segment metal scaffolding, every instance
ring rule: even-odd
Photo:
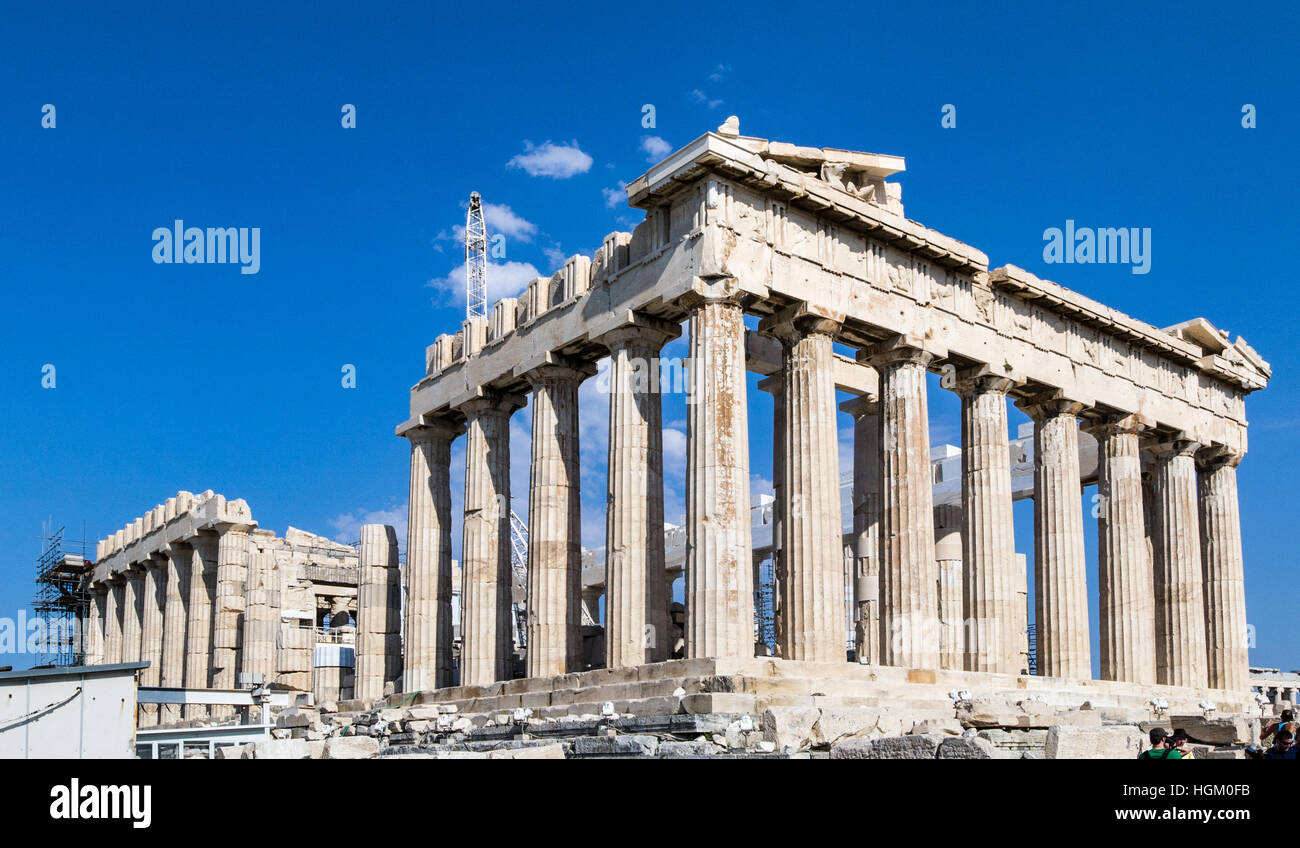
[[[53,521],[42,523],[41,550],[36,571],[36,588],[32,603],[33,614],[43,622],[43,632],[37,652],[37,666],[68,666],[81,664],[84,660],[84,649],[79,632],[88,607],[89,568],[94,562],[87,560],[84,532],[81,541],[65,539],[65,527],[53,528]],[[26,638],[30,635],[24,632],[20,637]]]

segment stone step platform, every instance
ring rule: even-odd
[[[839,663],[818,663],[768,658],[737,659],[698,658],[537,678],[527,678],[476,686],[459,686],[424,692],[395,694],[386,700],[387,705],[433,704],[446,706],[466,715],[530,709],[536,718],[549,719],[601,714],[605,703],[612,703],[614,713],[642,716],[721,713],[760,715],[770,707],[844,708],[855,707],[888,707],[920,712],[954,710],[953,693],[968,693],[965,700],[994,699],[1013,702],[1033,700],[1055,709],[1076,709],[1085,703],[1095,710],[1110,711],[1123,720],[1152,719],[1151,699],[1165,699],[1172,714],[1200,714],[1203,702],[1213,703],[1220,715],[1252,713],[1256,709],[1249,693],[1115,682],[943,670],[924,670]],[[1012,726],[1047,726],[1017,723]]]

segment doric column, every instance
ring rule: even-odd
[[[581,607],[581,521],[578,388],[588,373],[557,363],[536,368],[528,374],[533,393],[527,588],[527,677],[551,676],[582,670]]]
[[[218,529],[217,556],[212,654],[213,658],[213,688],[232,689],[236,687],[242,644],[242,627],[246,601],[245,597],[249,554],[249,526],[237,524],[221,524]],[[228,707],[220,712],[229,712]]]
[[[106,580],[107,587],[104,633],[104,651],[106,664],[117,664],[123,662],[122,611],[124,599],[124,581],[119,574],[109,574]]]
[[[732,290],[733,280],[704,285],[705,292],[690,295],[682,301],[690,310],[690,387],[687,436],[685,651],[687,657],[752,657],[754,653],[751,571],[751,542],[744,309]]]
[[[1201,453],[1200,508],[1208,652],[1208,684],[1211,688],[1244,691],[1249,687],[1247,628],[1244,593],[1244,571],[1236,475],[1241,454],[1224,449],[1212,448]]]
[[[141,616],[144,598],[143,571],[137,564],[132,564],[125,573],[122,614],[122,662],[138,662],[141,657]]]
[[[962,529],[963,519],[961,508],[955,505],[935,506],[934,515],[937,580],[936,584],[939,633],[940,668],[958,670],[963,668],[967,635],[963,620],[964,600],[964,581]]]
[[[166,570],[161,667],[161,686],[168,688],[181,688],[186,686],[185,674],[186,643],[190,581],[189,580],[192,552],[188,545],[169,545],[166,551]],[[162,724],[169,724],[181,720],[180,709],[175,705],[162,705],[160,719]]]
[[[246,587],[246,606],[243,629],[243,644],[241,656],[241,672],[254,675],[261,674],[264,683],[269,685],[275,681],[276,632],[279,624],[279,576],[273,551],[263,546],[273,535],[266,531],[254,531],[254,544],[250,551]]]
[[[636,323],[605,334],[601,340],[610,350],[605,620],[606,666],[614,668],[667,660],[672,648],[666,597],[664,593],[663,472],[659,354],[664,343],[679,332],[675,325],[638,316]]]
[[[1016,403],[1035,421],[1034,442],[1035,465],[1034,512],[1035,544],[1035,618],[1037,638],[1037,665],[1038,675],[1090,679],[1091,671],[1086,571],[1082,518],[1081,481],[1078,454],[1078,414],[1083,404],[1055,397],[1024,399]]]
[[[773,437],[784,441],[783,536],[785,580],[781,582],[781,656],[790,659],[823,662],[845,661],[845,582],[839,486],[837,410],[833,369],[833,334],[840,328],[837,321],[817,315],[781,313],[761,323],[759,329],[780,339],[783,351],[784,429]],[[744,339],[738,306],[736,322]]]
[[[167,588],[165,559],[155,556],[146,561],[144,570],[141,627],[141,660],[150,663],[140,674],[140,686],[157,687],[161,685],[163,636],[163,619]],[[142,726],[152,726],[157,724],[159,719],[158,705],[140,705],[140,721]]]
[[[1155,618],[1157,683],[1201,688],[1207,684],[1205,612],[1195,454],[1202,445],[1188,439],[1176,439],[1155,446],[1156,540],[1155,581],[1156,614]]]
[[[435,421],[402,433],[410,442],[410,481],[408,514],[407,581],[403,689],[411,692],[450,686],[453,681],[453,660],[451,522],[450,456],[452,441],[464,432],[464,427],[445,421]]]
[[[880,529],[880,631],[882,664],[934,670],[939,664],[939,639],[936,625],[937,581],[933,525],[932,473],[929,446],[926,369],[934,357],[929,353],[893,340],[869,359],[880,375],[881,512]]]
[[[383,697],[385,684],[398,681],[401,674],[400,636],[401,622],[401,592],[399,560],[396,531],[389,525],[368,524],[361,527],[356,627],[354,698],[373,702]]]
[[[879,401],[875,395],[865,395],[840,404],[840,409],[850,414],[854,421],[854,460],[852,497],[855,567],[852,588],[857,611],[856,622],[856,650],[859,661],[880,664],[879,583],[880,434]]]
[[[963,615],[966,621],[963,667],[970,671],[1018,674],[1022,666],[1016,609],[1015,548],[1006,395],[1014,383],[1010,378],[987,374],[975,374],[959,379],[956,388],[961,398],[962,475]]]
[[[1152,573],[1145,528],[1140,444],[1140,434],[1145,425],[1139,415],[1110,418],[1088,429],[1098,440],[1098,520],[1100,667],[1100,679],[1147,684],[1156,683],[1154,636],[1155,604]]]
[[[772,507],[772,524],[771,539],[774,627],[775,648],[776,656],[782,656],[783,632],[780,597],[781,587],[785,581],[785,482],[785,441],[786,422],[784,378],[782,372],[778,372],[758,382],[757,387],[773,396],[772,478],[774,499]]]
[[[509,416],[525,402],[520,396],[483,396],[460,407],[467,421],[466,466],[464,508],[462,624],[461,685],[482,685],[509,678],[513,652],[511,625],[512,581],[510,530],[509,446]]]
[[[84,665],[96,665],[104,663],[104,628],[107,602],[106,598],[107,592],[100,584],[90,586],[88,594],[88,606],[82,630]]]
[[[193,538],[189,568],[189,593],[185,669],[185,687],[189,689],[211,689],[212,658],[211,651],[212,614],[216,579],[216,538],[201,535]],[[185,705],[184,716],[188,719],[206,717],[209,712],[205,705]]]

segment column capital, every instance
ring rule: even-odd
[[[859,352],[857,358],[859,362],[864,362],[879,370],[884,367],[902,364],[916,364],[926,368],[936,359],[942,355],[940,352],[926,349],[920,340],[912,337],[905,337],[895,335],[868,349]]]
[[[869,415],[877,414],[881,410],[878,395],[864,394],[842,402],[838,405],[838,409],[852,416],[855,421]]]
[[[760,320],[758,332],[774,337],[786,345],[792,345],[800,339],[811,335],[825,335],[833,338],[842,326],[844,318],[842,313],[831,314],[812,308],[803,302],[794,304]]]
[[[738,280],[731,277],[723,277],[709,280],[697,279],[690,290],[677,299],[677,304],[693,312],[708,303],[731,305],[742,308],[752,299],[752,295],[741,288]]]
[[[598,336],[593,340],[604,345],[612,351],[633,344],[641,344],[658,349],[681,334],[680,325],[659,318],[632,312],[629,323],[614,328]]]
[[[523,408],[528,403],[525,395],[509,392],[497,392],[489,390],[479,390],[482,392],[479,396],[458,405],[457,409],[468,417],[475,417],[495,413],[508,416],[518,409]]]
[[[404,431],[399,435],[413,442],[421,442],[445,440],[449,442],[465,433],[465,425],[447,418],[435,417],[426,415],[421,417],[421,423]]]
[[[1140,414],[1115,413],[1102,415],[1085,424],[1082,429],[1100,440],[1112,435],[1137,435],[1154,427],[1154,422]]]
[[[1195,457],[1197,453],[1203,446],[1200,442],[1182,437],[1183,433],[1173,438],[1153,443],[1149,449],[1158,459],[1165,459],[1184,456]]]
[[[779,370],[765,377],[757,383],[757,388],[774,396],[779,398],[783,393],[784,377],[783,373]]]
[[[1020,409],[1036,423],[1051,418],[1067,415],[1077,416],[1083,410],[1087,408],[1087,404],[1067,398],[1059,391],[1050,391],[1015,399],[1015,406]]]
[[[1021,382],[1012,376],[994,373],[987,365],[958,371],[953,389],[960,397],[970,397],[991,392],[1004,395]]]
[[[1229,467],[1236,468],[1244,457],[1244,452],[1224,445],[1210,445],[1201,448],[1195,456],[1199,467],[1209,470],[1221,467]]]
[[[548,363],[531,368],[520,375],[527,380],[534,390],[541,385],[558,382],[569,382],[580,383],[596,374],[597,370],[594,364],[579,362],[558,356],[551,356]]]

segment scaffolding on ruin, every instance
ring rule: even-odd
[[[87,544],[83,533],[80,541],[65,538],[65,527],[55,529],[52,521],[42,522],[41,552],[38,558],[35,579],[36,587],[32,602],[33,614],[43,622],[43,636],[36,657],[36,666],[70,666],[84,663],[84,649],[78,636],[80,623],[87,611],[89,594],[88,567],[94,563],[86,558]]]
[[[526,597],[527,573],[528,527],[516,512],[510,510],[510,523],[511,559],[514,588],[520,597]],[[512,602],[512,620],[514,628],[516,646],[522,651],[527,645],[526,609],[522,602]]]

